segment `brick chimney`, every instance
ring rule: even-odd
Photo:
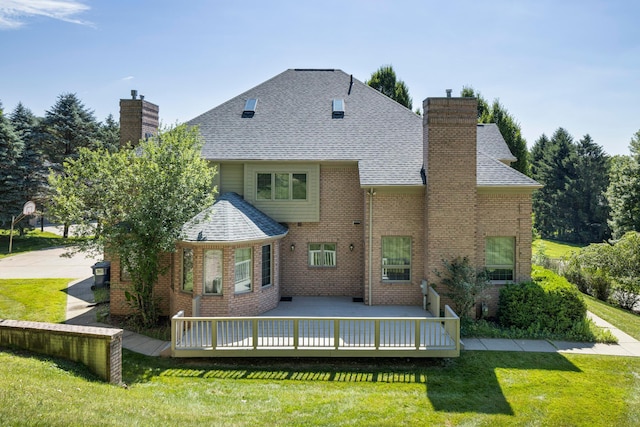
[[[473,98],[452,98],[447,90],[447,98],[427,98],[423,103],[423,152],[426,177],[425,252],[425,276],[430,280],[435,280],[433,270],[443,271],[442,259],[450,260],[458,256],[467,256],[473,265],[476,265],[477,227],[477,188],[476,168],[477,100]]]
[[[132,99],[120,99],[120,147],[130,143],[135,146],[142,139],[148,138],[157,134],[159,123],[159,107],[145,100],[143,95],[138,96],[137,90],[131,90]]]

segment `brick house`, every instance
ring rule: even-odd
[[[477,101],[473,98],[426,98],[422,117],[340,70],[306,70],[290,69],[187,122],[199,128],[204,141],[202,156],[218,167],[217,187],[219,194],[207,221],[184,224],[184,237],[173,254],[165,254],[172,271],[156,285],[166,315],[185,309],[185,315],[214,316],[257,315],[275,307],[283,297],[308,296],[351,296],[371,305],[391,304],[422,305],[421,282],[436,283],[435,269],[442,270],[442,260],[466,255],[477,268],[487,268],[493,283],[490,314],[495,311],[500,284],[529,279],[531,267],[531,193],[541,185],[508,166],[515,160],[495,124],[477,124]],[[126,314],[121,288],[127,284],[116,259],[112,261],[112,313]],[[128,103],[135,100],[121,100],[121,114],[128,115]]]

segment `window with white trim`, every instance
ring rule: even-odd
[[[182,284],[181,289],[186,292],[193,292],[193,260],[194,260],[192,248],[183,248],[182,255]]]
[[[261,172],[256,174],[256,200],[307,200],[307,173],[290,173],[286,172],[268,173]]]
[[[515,257],[515,237],[509,237],[495,236],[495,237],[485,237],[485,267],[490,281],[514,281]]]
[[[223,291],[223,251],[219,249],[209,249],[204,250],[203,265],[203,284],[204,294],[221,295]]]
[[[252,248],[238,248],[235,250],[234,279],[234,289],[236,293],[250,292],[252,289]]]
[[[406,282],[411,281],[411,237],[405,236],[386,236],[382,238],[382,280],[386,282]]]
[[[310,243],[308,247],[308,265],[312,267],[336,267],[336,243]]]

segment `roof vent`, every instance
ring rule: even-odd
[[[343,118],[344,116],[345,109],[344,108],[344,99],[333,99],[332,104],[332,118]]]
[[[254,116],[257,104],[257,98],[251,98],[246,100],[242,115],[243,118],[250,118]]]
[[[453,89],[446,89],[446,94],[447,98],[451,98],[452,90]]]

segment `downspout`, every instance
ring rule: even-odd
[[[372,306],[372,248],[373,238],[372,234],[373,226],[373,197],[375,194],[374,188],[370,188],[368,192],[370,197],[369,204],[369,246],[368,278],[369,296],[368,300],[369,306]]]

